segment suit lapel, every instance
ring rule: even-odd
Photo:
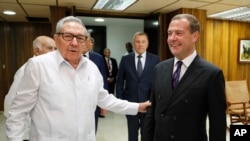
[[[132,66],[132,69],[133,73],[131,74],[134,74],[137,78],[137,73],[136,69],[135,58],[134,60],[135,56],[135,53],[131,53],[130,55],[129,53],[129,63],[132,63],[132,65],[130,64],[128,64],[128,66]],[[126,66],[125,65],[125,67],[126,67]]]
[[[173,94],[172,83],[172,76],[174,61],[172,58],[170,61],[166,62],[166,63],[163,68],[161,73],[162,75],[160,79],[161,79],[161,83],[165,86],[162,86],[163,90],[161,91],[162,95],[161,95],[163,103],[162,110],[166,109],[169,105],[170,104],[170,100]]]
[[[184,98],[186,95],[185,91],[187,91],[187,90],[193,82],[194,81],[201,75],[204,70],[204,68],[200,65],[199,64],[199,57],[196,57],[195,59],[189,67],[183,76],[176,89],[174,91],[172,88],[172,78],[168,78],[173,76],[171,75],[169,75],[167,79],[168,83],[167,81],[168,85],[170,82],[171,86],[167,86],[167,88],[166,89],[168,94],[166,98],[167,98],[167,100],[165,108],[163,108],[163,112],[164,111],[169,107],[174,105]],[[166,74],[172,74],[173,69],[166,69],[166,71],[170,70],[170,72],[166,72]],[[173,68],[173,62],[172,64],[168,66]]]

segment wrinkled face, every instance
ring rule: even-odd
[[[42,48],[41,51],[40,49],[37,55],[45,54],[46,53],[56,50],[57,48],[55,43],[54,40],[50,39],[46,39],[44,42],[44,43],[41,44]]]
[[[79,61],[82,55],[82,52],[87,49],[85,45],[86,39],[87,36],[84,34],[88,33],[86,32],[86,28],[81,25],[80,23],[74,22],[65,22],[60,32],[61,33],[70,33],[68,34],[56,34],[54,35],[54,39],[58,48],[59,51],[65,60],[69,61],[72,64],[78,64]],[[69,36],[64,36],[67,35],[72,35],[74,36],[72,40],[68,40]],[[84,40],[83,42],[79,42],[79,39],[82,39],[83,36]]]
[[[104,56],[108,58],[110,57],[110,50],[104,50]]]
[[[89,51],[93,49],[94,45],[94,42],[91,37],[88,37],[86,41],[85,45],[87,49],[86,52],[84,49],[84,54]]]
[[[170,50],[174,56],[181,60],[182,60],[191,54],[192,54],[195,49],[195,44],[198,39],[199,35],[199,32],[197,31],[193,33],[190,33],[190,24],[188,20],[184,19],[178,19],[171,21],[171,22],[168,29],[168,38],[167,40]]]
[[[134,39],[133,43],[134,45],[134,49],[138,54],[142,54],[143,53],[147,50],[148,46],[149,43],[146,35],[137,35]]]

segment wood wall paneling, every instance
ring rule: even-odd
[[[223,20],[207,19],[206,28],[207,32],[206,45],[207,47],[205,51],[205,59],[206,59],[216,65],[222,69],[226,80],[241,80],[246,79],[248,83],[248,87],[250,90],[250,63],[240,63],[238,59],[239,49],[238,43],[239,39],[250,39],[250,23],[245,22],[227,21]]]
[[[13,77],[18,68],[24,64],[29,58],[33,56],[33,49],[32,45],[33,41],[37,36],[42,35],[46,35],[51,37],[51,24],[49,23],[15,23],[9,22],[11,23],[0,22],[0,27],[1,35],[0,33],[1,38],[0,39],[1,51],[0,64],[1,62],[0,75],[0,83],[1,81],[0,88],[0,110],[4,110],[3,109],[4,98],[7,93],[10,86],[13,80]],[[3,70],[3,65],[5,65],[5,67]]]

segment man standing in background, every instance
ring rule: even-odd
[[[133,102],[140,102],[149,100],[150,90],[153,73],[154,68],[156,64],[160,63],[159,57],[150,53],[146,51],[148,47],[149,43],[148,37],[146,33],[142,32],[138,32],[134,34],[133,40],[134,52],[129,54],[122,57],[119,67],[118,71],[116,87],[116,95],[118,98],[127,100]],[[140,128],[141,134],[143,128],[145,113],[139,113],[136,115],[126,115],[127,120],[128,132],[128,141],[138,141],[138,132]]]
[[[26,65],[26,63],[25,63],[18,69],[14,76],[14,80],[12,83],[7,95],[5,96],[4,105],[4,114],[7,118],[8,116],[8,114],[9,108],[16,94],[17,90],[18,87],[24,74],[24,69]],[[51,37],[45,36],[38,36],[33,42],[33,54],[34,56],[38,56],[49,52],[52,51],[56,50],[56,46],[55,42]],[[29,137],[28,136],[30,119],[28,119],[26,125],[25,134],[24,138],[23,136],[24,141],[27,141]]]
[[[114,94],[115,85],[116,81],[117,71],[118,73],[118,67],[116,59],[115,59],[111,57],[110,56],[111,52],[109,48],[105,48],[103,52],[105,60],[106,60],[106,62],[109,74],[108,77],[107,82],[108,80],[108,88],[109,86],[108,90],[110,94]]]
[[[93,51],[92,51],[94,47],[94,39],[89,35],[87,39],[85,44],[88,49],[88,51],[87,52],[83,52],[83,55],[88,58],[95,63],[102,75],[104,84],[104,89],[108,90],[108,80],[107,82],[108,76],[108,71],[105,60],[102,55],[99,54]],[[101,117],[105,117],[106,111],[107,110],[101,109],[101,108],[97,106],[95,113],[95,119],[96,131],[97,133],[98,122],[98,118]]]

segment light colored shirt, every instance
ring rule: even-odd
[[[175,57],[174,62],[175,66],[174,64],[173,74],[177,68],[177,63],[178,61],[182,61],[183,65],[182,63],[181,70],[179,79],[180,81],[187,69],[193,61],[197,55],[196,49],[191,55],[182,60],[180,60]]]
[[[8,117],[8,112],[11,104],[13,100],[16,95],[17,90],[22,78],[24,74],[24,69],[26,65],[26,63],[22,65],[17,71],[14,76],[14,81],[13,81],[9,90],[6,96],[5,95],[4,104],[4,116],[7,117]],[[25,124],[25,129],[23,139],[27,140],[28,138],[29,140],[29,130],[30,122],[30,118],[31,117],[27,116],[27,122]]]
[[[103,88],[103,79],[96,65],[91,61],[82,56],[77,68],[75,69],[66,61],[62,57],[58,50],[30,59],[27,63],[23,78],[9,111],[9,116],[6,122],[6,132],[8,141],[22,141],[23,129],[27,113],[30,113],[31,121],[29,141],[95,141],[95,122],[94,113],[97,105],[103,108],[117,113],[134,115],[138,113],[139,103],[131,103],[116,98],[112,95],[109,95],[107,91]]]
[[[142,68],[144,68],[146,60],[146,50],[145,52],[141,54],[141,58],[140,59],[142,64]],[[139,54],[136,52],[135,53],[135,60],[136,68],[137,70],[138,58]]]

